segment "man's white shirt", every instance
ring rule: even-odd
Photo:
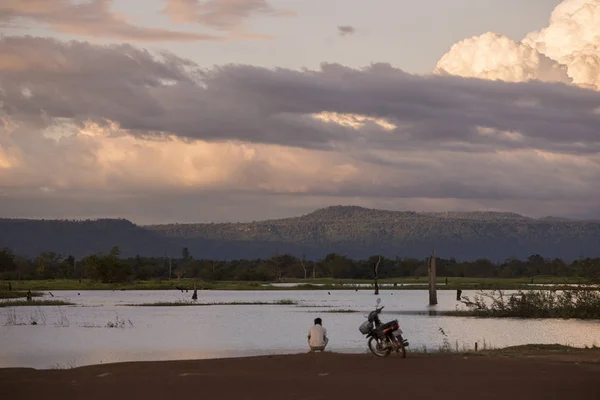
[[[326,345],[325,338],[327,334],[327,330],[320,325],[313,325],[309,330],[309,337],[310,335],[309,344],[312,347],[323,347]]]

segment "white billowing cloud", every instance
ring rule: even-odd
[[[466,39],[452,46],[449,52],[440,59],[434,72],[493,80],[502,80],[510,82],[522,82],[534,79],[567,83],[571,81],[567,74],[566,67],[543,55],[529,46],[515,41],[507,37],[494,33],[487,33],[480,36]]]
[[[564,0],[552,13],[549,26],[539,31],[528,34],[523,41],[549,57],[567,66],[569,75],[575,83],[600,90],[600,0]]]
[[[564,0],[554,11],[551,16],[549,25],[538,32],[531,32],[522,40],[542,53],[555,60],[559,60],[576,52],[581,52],[596,46],[600,46],[600,0]]]
[[[574,52],[560,59],[561,62],[568,67],[568,73],[574,83],[578,84],[583,87],[600,90],[600,46],[590,46],[583,49],[584,50]]]
[[[530,32],[520,43],[495,33],[487,33],[478,37],[466,39],[456,44],[440,60],[434,72],[487,79],[497,79],[514,82],[521,82],[531,80],[570,82],[586,88],[600,90],[600,0],[565,0],[553,10],[548,26],[537,32]]]

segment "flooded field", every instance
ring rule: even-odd
[[[53,291],[54,299],[72,302],[76,306],[10,307],[0,309],[0,367],[66,368],[75,366],[124,361],[212,358],[267,354],[307,352],[306,333],[314,318],[321,317],[330,337],[329,351],[359,353],[366,351],[366,341],[357,328],[365,319],[364,315],[374,307],[376,298],[371,291],[340,290],[332,291],[198,291],[198,303],[219,304],[202,306],[135,306],[154,303],[180,303],[190,301],[192,293],[173,290],[153,291]],[[479,346],[503,347],[531,343],[555,343],[582,347],[600,344],[600,321],[555,320],[480,319],[434,315],[436,311],[453,310],[463,305],[456,301],[454,291],[438,291],[439,305],[432,307],[427,306],[427,291],[418,290],[410,291],[387,288],[380,293],[383,306],[382,320],[398,319],[412,350],[437,351],[444,343],[454,348],[471,349],[477,341]],[[474,295],[474,292],[464,291],[463,295]]]

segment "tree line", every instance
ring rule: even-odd
[[[98,253],[79,259],[53,252],[43,252],[33,259],[17,256],[9,249],[0,249],[0,279],[11,280],[55,279],[90,279],[103,282],[126,282],[138,280],[195,278],[210,281],[277,281],[283,279],[333,278],[340,279],[372,279],[374,266],[380,257],[376,255],[363,260],[354,260],[340,254],[332,253],[320,260],[312,261],[286,254],[277,254],[267,259],[243,259],[230,261],[210,260],[194,257],[187,248],[183,248],[180,256],[175,258],[163,257],[121,257],[119,247],[115,246],[107,253]],[[575,277],[600,280],[600,258],[581,258],[568,263],[560,259],[549,259],[536,254],[523,260],[514,258],[508,259],[501,263],[495,263],[487,259],[460,262],[453,259],[436,258],[437,277],[464,277],[517,278],[538,276]],[[427,276],[428,259],[406,258],[382,258],[378,270],[378,279]]]

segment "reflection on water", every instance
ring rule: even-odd
[[[39,368],[66,367],[123,361],[212,358],[281,353],[307,352],[306,333],[314,318],[320,316],[331,337],[330,350],[344,352],[366,352],[366,341],[358,330],[365,314],[374,307],[376,298],[371,291],[280,291],[199,291],[199,302],[208,303],[243,302],[272,302],[285,299],[297,301],[298,305],[261,305],[166,307],[130,307],[123,304],[188,301],[192,293],[174,291],[80,291],[54,291],[55,299],[70,301],[88,307],[13,307],[18,322],[28,325],[0,326],[0,367],[32,367]],[[435,311],[454,310],[458,304],[455,291],[438,291],[439,305],[432,307],[427,306],[427,291],[395,291],[389,289],[380,293],[384,307],[382,315],[384,321],[397,318],[412,348],[435,350],[446,340],[453,346],[472,348],[475,342],[500,347],[531,343],[554,343],[580,346],[600,344],[600,323],[594,321],[481,319],[435,316]],[[44,315],[46,324],[29,325],[31,317],[41,311]],[[125,322],[122,328],[106,328],[108,322],[116,323],[117,319]],[[9,309],[0,309],[0,324],[4,325]],[[332,310],[356,310],[356,313],[331,313]],[[463,295],[475,294],[464,290]]]

